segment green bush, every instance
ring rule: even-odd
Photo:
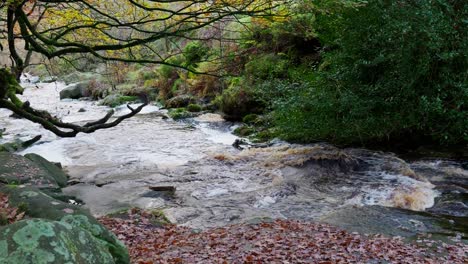
[[[233,132],[233,134],[238,136],[245,137],[250,135],[254,133],[255,133],[255,129],[249,126],[243,125],[244,126],[237,127]]]
[[[320,39],[332,49],[324,53],[324,64],[314,81],[302,87],[292,96],[275,104],[276,123],[283,137],[290,139],[304,141],[326,140],[347,144],[354,143],[393,142],[403,141],[418,144],[433,142],[442,144],[468,143],[468,80],[467,76],[468,60],[468,2],[461,0],[416,1],[410,0],[395,1],[373,0],[357,8],[344,8],[339,15],[324,16],[317,20]]]
[[[242,118],[248,114],[255,113],[260,113],[263,111],[264,105],[257,97],[254,91],[250,89],[239,80],[235,80],[230,87],[224,90],[222,94],[215,99],[215,103],[218,107],[225,115],[225,119],[229,120],[238,121],[242,120]]]
[[[187,67],[191,69],[197,68],[199,63],[203,60],[205,59],[208,54],[209,49],[206,45],[205,47],[202,42],[197,41],[194,41],[190,42],[184,47],[183,54],[185,60],[183,66]]]
[[[196,104],[190,104],[187,106],[187,110],[190,112],[198,112],[202,111],[202,107],[200,105]]]
[[[245,72],[248,77],[262,79],[276,78],[287,77],[289,64],[290,62],[285,55],[278,55],[270,53],[261,56],[257,56],[245,65]]]

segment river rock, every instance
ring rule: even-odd
[[[104,264],[117,263],[106,246],[94,237],[90,232],[79,227],[73,226],[65,222],[51,221],[43,219],[31,219],[17,222],[13,224],[0,228],[0,263],[9,264],[62,263]]]
[[[4,152],[0,152],[0,182],[8,184],[17,184],[32,185],[39,188],[58,189],[66,185],[67,177],[63,172],[59,172],[59,168],[37,155],[29,155],[30,159],[26,158],[22,156]]]
[[[68,86],[61,91],[60,92],[60,99],[70,98],[71,99],[78,99],[82,97],[86,97],[87,95],[88,82],[81,82],[79,83],[73,84]]]
[[[111,107],[116,107],[123,104],[130,102],[134,102],[138,100],[138,97],[134,96],[126,96],[118,94],[112,94],[107,96],[99,103],[102,105],[108,106]]]
[[[453,231],[448,231],[445,227],[450,226],[449,220],[433,216],[429,214],[394,208],[378,206],[365,206],[361,207],[353,206],[347,206],[339,209],[330,214],[323,217],[319,220],[326,223],[340,227],[350,232],[356,232],[368,234],[383,234],[389,236],[398,236],[410,238],[415,238],[418,234],[423,233],[443,234],[450,235],[451,232],[455,237],[458,226],[453,226]]]
[[[46,77],[41,79],[40,82],[47,83],[51,83],[56,81],[57,79],[57,77],[53,76],[48,76]]]
[[[53,178],[60,187],[64,187],[68,184],[67,183],[69,177],[68,176],[60,167],[55,164],[50,162],[41,156],[33,153],[29,153],[31,154],[26,154],[24,157],[32,161],[39,167],[45,170],[48,174],[49,175],[53,177]]]
[[[28,217],[35,218],[45,219],[54,221],[63,222],[73,227],[80,228],[90,233],[99,243],[105,247],[107,251],[111,253],[116,263],[129,263],[129,255],[124,245],[116,238],[114,234],[109,231],[103,226],[86,210],[76,205],[69,204],[51,197],[61,192],[55,193],[52,192],[46,193],[34,187],[8,185],[0,188],[0,193],[6,193],[9,197],[9,203],[13,206],[22,208]],[[65,263],[63,262],[53,262],[56,263]]]
[[[189,95],[178,95],[180,96],[176,96],[166,101],[165,107],[168,108],[177,108],[186,107],[190,104],[195,103],[195,98]]]

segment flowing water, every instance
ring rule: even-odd
[[[205,114],[193,119],[181,122],[160,118],[164,111],[155,106],[147,106],[141,113],[116,127],[98,131],[92,134],[80,134],[74,138],[58,138],[38,125],[25,120],[12,118],[8,110],[0,110],[0,128],[6,128],[6,133],[1,140],[28,139],[38,134],[44,135],[42,140],[19,154],[36,153],[52,161],[60,162],[78,184],[65,188],[64,192],[79,197],[95,215],[103,215],[133,206],[151,209],[163,210],[171,221],[196,228],[203,228],[268,218],[294,218],[310,220],[326,220],[341,210],[355,210],[352,208],[403,208],[406,216],[405,221],[417,221],[419,213],[411,212],[428,212],[431,217],[444,215],[465,223],[468,212],[467,202],[468,174],[466,163],[446,160],[422,160],[407,162],[390,153],[384,153],[359,149],[339,149],[326,144],[300,145],[287,144],[279,141],[266,148],[254,148],[241,151],[230,146],[237,137],[231,134],[234,124],[225,122],[218,114]],[[66,86],[62,83],[23,84],[27,88],[22,98],[30,101],[33,107],[48,111],[68,122],[84,122],[97,119],[105,115],[109,108],[87,100],[59,100],[58,92]],[[171,186],[176,188],[175,193],[151,191],[150,187]],[[116,109],[117,116],[127,112],[125,105]],[[403,212],[399,210],[389,212],[395,216]]]

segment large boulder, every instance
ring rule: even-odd
[[[8,185],[0,188],[0,193],[4,193],[8,195],[10,205],[20,208],[25,211],[27,217],[46,219],[54,221],[63,222],[74,227],[83,229],[90,233],[112,255],[116,263],[129,263],[129,256],[126,247],[118,240],[114,234],[109,231],[103,226],[86,210],[78,206],[66,203],[62,201],[50,197],[56,193],[46,193],[34,187]]]
[[[64,222],[53,221],[42,219],[30,219],[17,222],[13,224],[0,228],[0,263],[9,264],[30,264],[65,263],[99,264],[116,263],[114,259],[106,246],[98,240],[88,231],[79,227],[74,226]]]
[[[67,99],[65,98],[73,99],[77,99],[88,96],[88,82],[78,82],[80,83],[73,84],[68,86],[61,91],[60,92],[60,99]]]
[[[22,156],[0,151],[0,182],[6,184],[21,184],[35,186],[42,189],[46,188],[49,189],[58,189],[65,186],[67,181],[66,176],[63,172],[58,172],[58,170],[54,168],[55,165],[36,155],[29,155],[33,160],[28,159]]]
[[[68,175],[59,167],[55,164],[50,162],[41,156],[33,153],[29,153],[31,154],[26,154],[24,157],[30,160],[36,164],[39,168],[41,168],[47,172],[49,176],[51,176],[56,182],[60,187],[65,187],[67,184],[68,179]]]

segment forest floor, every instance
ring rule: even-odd
[[[124,216],[99,218],[101,222],[118,236],[128,247],[133,263],[145,264],[154,263],[322,263],[457,263],[468,263],[468,245],[460,243],[456,244],[449,244],[433,241],[428,238],[422,238],[416,241],[409,243],[398,237],[390,238],[378,235],[371,236],[348,232],[338,228],[323,224],[291,220],[278,220],[251,224],[247,223],[205,230],[194,230],[190,228],[171,224],[155,224],[153,214],[136,210],[129,210]]]

